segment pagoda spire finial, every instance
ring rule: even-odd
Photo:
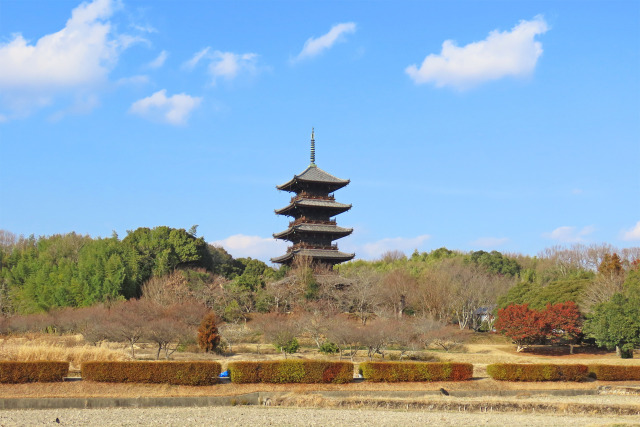
[[[311,145],[310,162],[310,166],[315,166],[315,142],[314,133],[314,129],[312,126],[311,141]]]

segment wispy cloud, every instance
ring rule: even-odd
[[[332,47],[337,42],[344,41],[344,34],[354,33],[356,30],[356,25],[354,22],[338,23],[332,27],[329,32],[317,38],[310,37],[305,43],[301,52],[293,60],[293,62],[317,56],[324,51]]]
[[[357,246],[354,248],[357,258],[372,259],[380,258],[385,252],[398,250],[404,253],[410,252],[416,249],[420,249],[425,242],[430,239],[431,235],[421,235],[416,237],[404,238],[406,237],[387,238]]]
[[[562,243],[580,243],[585,241],[585,237],[594,232],[596,227],[592,226],[587,226],[580,229],[576,227],[570,226],[561,226],[548,233],[543,233],[543,237],[558,241]]]
[[[148,67],[153,69],[157,69],[163,66],[165,62],[169,55],[167,51],[163,50],[156,58],[147,65]]]
[[[543,51],[541,43],[535,40],[536,36],[545,33],[549,28],[543,17],[539,15],[529,21],[523,20],[510,31],[501,32],[497,30],[491,31],[486,39],[468,44],[461,47],[457,46],[453,40],[446,40],[442,45],[441,54],[429,54],[420,66],[411,65],[404,70],[416,84],[433,83],[438,87],[449,86],[463,90],[488,81],[500,79],[507,76],[521,77],[531,75]]]
[[[242,257],[250,257],[258,259],[268,263],[270,258],[281,255],[286,251],[287,243],[283,241],[275,239],[271,237],[265,238],[258,236],[252,236],[240,234],[236,234],[221,240],[211,242],[212,244],[221,246],[235,258]]]
[[[640,241],[640,221],[638,221],[634,227],[630,229],[622,231],[622,239],[626,241]]]
[[[207,47],[194,54],[194,56],[183,64],[182,67],[183,69],[192,70],[208,53],[211,47]]]
[[[237,53],[214,51],[210,65],[209,63],[208,71],[212,78],[212,84],[216,83],[217,79],[221,77],[230,80],[236,78],[240,72],[247,72],[254,75],[257,72],[256,63],[258,55],[254,53],[236,54]]]
[[[502,237],[504,238],[490,237],[481,237],[469,243],[473,246],[478,247],[491,248],[500,246],[508,242],[510,238]]]
[[[126,35],[114,36],[109,19],[119,3],[108,0],[96,0],[90,3],[84,3],[72,10],[71,15],[64,28],[57,32],[43,36],[34,43],[29,42],[20,34],[13,35],[11,40],[0,45],[0,90],[4,104],[17,115],[26,116],[33,110],[43,107],[42,98],[54,99],[56,94],[62,93],[73,96],[77,92],[85,92],[90,88],[104,82],[124,49],[142,39]]]
[[[149,76],[145,75],[133,75],[135,76],[126,77],[118,79],[115,83],[119,86],[130,85],[141,85],[149,83]]]
[[[226,80],[232,80],[242,73],[253,75],[257,74],[259,70],[257,66],[258,55],[254,53],[246,53],[240,54],[232,52],[212,51],[209,46],[196,53],[191,59],[182,64],[182,68],[186,70],[192,70],[202,61],[208,61],[207,71],[211,78],[211,85],[215,85],[219,78],[223,78]]]
[[[144,98],[133,103],[129,110],[130,113],[155,121],[158,121],[174,125],[185,125],[192,111],[200,105],[202,98],[198,97],[193,97],[183,93],[167,97],[165,88],[146,98]]]

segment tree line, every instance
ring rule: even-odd
[[[535,337],[522,338],[528,343],[560,342],[556,327],[548,322],[563,316],[536,315],[546,310],[564,304],[573,303],[580,320],[580,331],[571,330],[572,343],[589,337],[599,345],[629,349],[640,345],[631,335],[640,336],[640,305],[636,296],[640,248],[615,248],[609,245],[578,245],[548,248],[534,256],[481,251],[465,252],[441,248],[427,252],[415,252],[408,257],[399,252],[388,252],[375,261],[355,260],[330,269],[314,265],[302,258],[290,267],[272,268],[261,261],[249,258],[235,259],[222,248],[207,245],[202,237],[197,237],[195,226],[190,230],[156,227],[129,231],[123,240],[116,236],[95,239],[73,233],[37,238],[17,237],[8,232],[0,232],[0,309],[5,316],[49,312],[58,308],[103,306],[144,297],[166,307],[175,303],[196,303],[214,312],[228,325],[243,325],[264,315],[312,317],[319,312],[328,316],[316,318],[317,323],[328,323],[332,317],[344,316],[353,331],[384,331],[382,324],[395,324],[393,331],[415,330],[427,325],[450,326],[461,330],[492,331],[500,309],[519,310],[531,318],[546,319]],[[621,321],[625,323],[624,333],[619,333]]]

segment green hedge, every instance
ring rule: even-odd
[[[349,362],[339,362],[304,360],[282,360],[278,361],[240,362],[230,362],[228,366],[232,383],[257,383],[261,382],[270,383],[336,383],[340,384],[351,382],[353,378],[353,364]]]
[[[491,378],[502,381],[583,381],[588,375],[588,366],[577,364],[566,365],[544,364],[492,364],[487,366],[487,372]]]
[[[60,361],[38,361],[26,362],[0,361],[0,383],[10,383],[47,382],[52,382],[63,381],[63,378],[68,375],[69,363]]]
[[[593,374],[597,380],[608,381],[640,380],[640,366],[609,365],[604,365],[596,364],[588,366],[589,374]]]
[[[366,362],[360,364],[360,370],[364,378],[369,381],[376,382],[400,382],[407,381],[411,382],[432,381],[462,381],[471,379],[473,375],[473,365],[468,363],[446,363],[424,362]]]
[[[167,362],[135,361],[133,362],[86,362],[81,365],[81,375],[83,379],[92,381],[125,383],[129,382],[140,383],[160,383],[178,385],[212,385],[217,383],[221,370],[220,363],[209,361],[183,362]]]

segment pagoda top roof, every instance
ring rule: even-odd
[[[329,262],[338,263],[350,260],[355,257],[355,253],[347,253],[336,250],[326,249],[298,249],[278,257],[271,258],[271,261],[275,263],[285,263],[293,259],[295,255],[307,256],[316,259],[325,260]]]
[[[284,184],[275,187],[280,190],[293,191],[294,187],[299,183],[312,183],[329,184],[335,190],[343,187],[350,183],[350,180],[346,180],[338,178],[317,167],[315,164],[312,164],[298,175],[294,175],[292,179]]]
[[[354,230],[351,228],[345,228],[332,224],[310,224],[302,223],[300,224],[294,225],[283,231],[282,232],[273,234],[273,238],[283,238],[288,235],[295,231],[337,234],[344,236],[351,234]]]
[[[275,214],[284,214],[290,210],[296,207],[311,208],[327,208],[333,210],[338,210],[342,212],[349,210],[352,206],[351,204],[347,204],[339,203],[333,200],[317,199],[310,199],[302,198],[294,201],[285,207],[280,209],[275,210]]]

